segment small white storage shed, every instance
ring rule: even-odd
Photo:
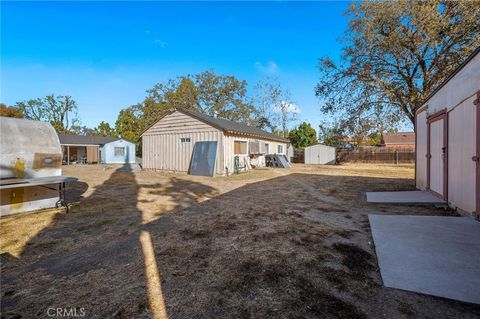
[[[480,53],[480,48],[477,48],[440,86],[436,88],[423,105],[416,113],[416,188],[427,190],[448,202],[451,206],[480,218]]]
[[[336,160],[336,149],[337,148],[320,144],[316,145],[310,146],[305,148],[304,158],[305,164],[335,164]]]

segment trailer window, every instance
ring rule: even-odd
[[[283,154],[283,145],[278,145],[278,152],[279,154]]]
[[[189,137],[182,137],[181,139],[180,137],[180,142],[183,143],[189,143],[191,142],[191,138]]]
[[[237,155],[247,155],[248,153],[248,146],[246,141],[234,141],[234,154]]]
[[[125,147],[114,147],[114,156],[119,157],[124,157],[125,155]]]

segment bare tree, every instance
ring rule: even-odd
[[[477,1],[411,1],[402,0],[398,1],[366,1],[352,4],[347,13],[350,25],[343,38],[343,54],[339,64],[328,58],[321,58],[320,63],[321,78],[316,88],[316,94],[322,101],[322,112],[340,115],[344,118],[368,118],[373,111],[385,114],[407,118],[414,124],[414,115],[425,99],[480,43],[480,6]]]

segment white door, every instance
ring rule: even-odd
[[[430,169],[429,173],[430,181],[430,190],[442,196],[444,195],[444,168],[445,151],[446,149],[444,143],[444,118],[431,122],[430,127]]]

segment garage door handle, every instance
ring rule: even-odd
[[[479,162],[480,161],[480,157],[478,156],[473,156],[472,159],[472,161],[477,162]]]

